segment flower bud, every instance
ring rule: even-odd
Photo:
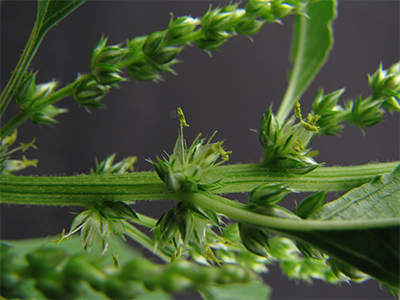
[[[181,17],[175,20],[173,20],[173,15],[171,15],[171,19],[168,26],[167,36],[166,36],[168,40],[172,40],[176,39],[183,38],[187,35],[193,32],[198,25],[200,24],[200,20],[196,18],[193,18],[189,16],[183,17]]]
[[[264,24],[264,21],[257,20],[243,17],[236,25],[235,27],[235,31],[239,34],[247,36],[253,35],[257,33],[261,29]]]
[[[123,76],[122,78],[118,73],[122,72],[115,66],[110,64],[103,63],[99,63],[93,68],[91,73],[93,77],[99,84],[106,85],[111,85],[123,80]]]
[[[63,108],[59,108],[53,105],[49,105],[44,108],[40,110],[35,112],[32,116],[31,119],[34,123],[39,124],[50,125],[57,122],[54,118],[60,114],[69,112],[68,111],[68,109]]]
[[[338,106],[338,101],[342,94],[343,94],[345,90],[344,88],[333,92],[329,94],[323,95],[323,89],[319,89],[317,95],[312,104],[312,110],[314,114],[317,114],[322,116],[322,117],[332,111],[339,111],[343,110],[342,107]]]
[[[127,53],[127,49],[120,48],[120,46],[119,45],[109,46],[105,47],[107,40],[107,39],[103,37],[100,40],[93,49],[91,55],[90,64],[90,68],[93,69],[100,63],[103,63],[113,65],[120,61],[123,56]]]
[[[108,277],[103,287],[104,292],[109,298],[110,299],[133,299],[137,297],[138,295],[142,293],[142,291],[141,287],[136,285],[135,283],[124,280],[120,280],[120,279],[113,277]]]
[[[383,101],[381,100],[370,101],[364,100],[360,96],[357,100],[353,101],[349,101],[346,106],[351,109],[351,114],[348,120],[348,123],[357,125],[359,128],[372,126],[380,122],[383,117],[384,111],[380,107]]]
[[[163,49],[159,51],[152,54],[149,54],[148,57],[153,61],[158,64],[165,64],[171,62],[177,55],[182,49],[183,48],[177,47],[164,47]]]
[[[273,1],[271,4],[271,11],[275,18],[277,19],[281,19],[289,15],[294,11],[295,7],[295,6],[287,4],[288,3],[281,3],[284,2],[279,0],[277,1]]]
[[[393,111],[400,112],[400,102],[399,104],[400,94],[398,93],[397,92],[394,96],[386,98],[382,105],[387,111],[391,112]]]
[[[295,241],[296,246],[299,251],[307,258],[318,259],[323,259],[323,254],[318,250],[314,248],[307,243],[298,241]]]
[[[74,100],[84,107],[90,107],[97,108],[103,105],[99,102],[109,90],[110,88],[109,86],[105,86],[96,82],[96,81],[90,78],[83,80],[77,82],[74,88]]]
[[[246,4],[245,6],[246,14],[253,16],[258,17],[263,10],[265,10],[265,8],[270,7],[271,1],[272,0],[249,0]]]
[[[32,103],[32,99],[34,94],[36,90],[36,86],[35,79],[37,72],[33,74],[31,71],[24,79],[20,85],[18,87],[15,92],[14,96],[15,102],[19,105],[21,109],[27,109],[30,105]]]
[[[122,219],[138,219],[138,217],[134,210],[127,204],[125,202],[119,201],[107,201],[102,204],[102,207],[100,211],[100,212],[107,216],[107,218]]]
[[[268,257],[267,251],[269,247],[268,239],[271,237],[268,231],[240,222],[239,227],[240,237],[243,244],[249,251],[260,256]]]
[[[196,46],[201,49],[208,50],[217,50],[221,46],[228,40],[224,39],[220,40],[210,39],[199,39],[195,41]]]
[[[175,222],[180,233],[183,244],[186,245],[193,231],[194,226],[194,222],[192,214],[189,208],[181,202],[179,202],[175,207]]]
[[[362,272],[356,268],[344,262],[335,259],[331,257],[326,261],[326,264],[330,266],[334,274],[339,278],[342,278],[341,273],[343,274],[355,282],[362,282],[370,278],[368,275]]]
[[[145,55],[151,55],[161,50],[162,49],[162,45],[166,32],[167,31],[160,31],[152,33],[147,37],[142,49]]]
[[[88,261],[88,255],[84,254],[80,254],[73,257],[69,260],[65,268],[65,275],[68,278],[72,278],[75,280],[84,280],[88,282],[94,289],[102,290],[103,286],[106,281],[107,277],[102,271],[93,265]]]
[[[281,160],[280,163],[283,169],[290,173],[301,175],[308,173],[319,167],[320,163],[319,165],[315,160],[310,157],[303,155],[288,155]]]
[[[317,210],[323,206],[325,202],[325,198],[326,192],[322,191],[318,191],[309,196],[300,202],[300,204],[296,207],[295,214],[304,219],[308,218],[311,215]]]
[[[251,191],[249,199],[249,204],[255,204],[261,206],[266,206],[270,205],[275,204],[283,200],[287,195],[291,193],[291,190],[284,185],[279,183],[271,183],[259,186]]]
[[[158,225],[160,228],[161,235],[161,239],[164,243],[168,242],[174,237],[178,230],[177,223],[176,225],[175,218],[175,207],[174,207],[163,214],[160,218],[156,224],[156,228]]]
[[[264,113],[262,121],[260,125],[260,130],[258,134],[261,143],[265,149],[273,149],[276,145],[277,139],[279,132],[280,127],[279,124],[272,111],[272,106]]]
[[[154,81],[158,81],[162,79],[161,75],[158,72],[154,67],[150,66],[147,63],[143,62],[139,62],[141,63],[136,63],[129,66],[128,71],[128,75],[132,78],[141,81],[148,81],[152,80]]]
[[[159,281],[160,286],[166,291],[170,293],[178,293],[183,291],[193,286],[193,284],[190,279],[183,275],[172,272],[164,272],[163,277]]]
[[[106,158],[106,159],[99,163],[97,162],[97,158],[95,164],[95,168],[91,170],[92,175],[93,174],[124,174],[128,172],[128,170],[129,170],[133,171],[134,169],[133,164],[137,161],[137,157],[135,156],[125,158],[121,161],[120,162],[113,165],[114,159],[116,155],[116,153],[114,153]]]
[[[67,255],[66,251],[63,249],[57,248],[59,249],[51,249],[39,249],[34,251],[27,254],[26,258],[29,263],[31,269],[36,275],[44,274],[48,271],[54,269],[66,259]]]

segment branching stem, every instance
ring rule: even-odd
[[[14,204],[37,205],[75,206],[91,207],[93,203],[107,200],[131,202],[141,200],[175,199],[174,194],[168,191],[167,186],[157,176],[155,172],[135,172],[130,174],[118,175],[86,175],[43,177],[19,176],[0,176],[1,184],[1,203]],[[305,191],[325,190],[330,191],[347,191],[368,181],[379,174],[393,171],[399,162],[384,163],[345,167],[321,167],[310,173],[302,176],[290,176],[280,173],[274,173],[259,164],[242,164],[219,166],[208,172],[204,173],[202,179],[206,182],[213,182],[220,180],[219,187],[210,191],[214,194],[223,194],[243,192],[248,192],[261,184],[273,182],[281,182],[296,190]]]

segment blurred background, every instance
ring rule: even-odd
[[[117,151],[116,162],[130,155],[139,157],[135,167],[137,171],[151,170],[151,165],[144,159],[162,155],[163,150],[171,153],[177,134],[179,123],[174,114],[177,106],[182,107],[190,127],[185,130],[185,138],[190,143],[199,132],[208,137],[217,129],[216,140],[225,140],[225,149],[233,151],[229,163],[259,162],[263,151],[256,134],[249,129],[258,129],[263,113],[273,102],[275,114],[286,88],[292,25],[292,17],[283,20],[283,24],[266,24],[252,40],[242,36],[233,37],[210,57],[207,53],[195,47],[187,47],[177,57],[183,62],[175,66],[178,76],[166,73],[164,82],[137,82],[132,80],[120,84],[121,89],[114,89],[101,101],[107,106],[103,109],[92,109],[90,114],[70,98],[63,99],[57,106],[70,109],[68,114],[60,115],[54,128],[35,125],[29,121],[19,127],[18,141],[27,143],[35,136],[38,150],[29,150],[25,155],[30,159],[39,158],[38,168],[30,168],[20,173],[24,175],[68,175],[88,173],[94,165],[94,156],[100,161]],[[173,12],[175,17],[189,15],[195,17],[203,15],[210,6],[227,5],[229,1],[88,1],[47,33],[32,65],[33,70],[39,71],[36,83],[48,82],[54,78],[60,81],[62,86],[75,80],[78,73],[88,73],[90,52],[102,35],[109,36],[109,45],[123,43],[128,39],[165,29]],[[302,99],[302,111],[308,112],[319,87],[323,87],[326,93],[346,87],[342,100],[371,95],[367,74],[373,74],[382,62],[385,69],[399,60],[399,1],[340,1],[338,9],[339,15],[334,25],[335,44],[328,61]],[[382,123],[365,130],[365,137],[358,128],[347,126],[340,137],[322,137],[314,139],[309,146],[321,152],[315,159],[329,166],[364,164],[373,161],[385,162],[399,159],[399,114],[386,116]],[[41,237],[59,234],[63,228],[69,229],[76,208],[42,207],[26,207],[1,205],[1,239],[14,239]],[[312,286],[288,280],[275,265],[264,278],[273,289],[272,299],[393,299],[390,293],[373,281],[337,287],[315,281]],[[36,1],[1,1],[1,89],[5,86],[28,38],[36,16]],[[149,202],[135,204],[135,210],[157,218],[175,203],[167,201]],[[0,124],[5,124],[19,109],[11,104]],[[232,199],[246,201],[247,195],[232,195]],[[291,198],[289,205],[293,205],[295,198]],[[304,196],[296,195],[298,202]]]

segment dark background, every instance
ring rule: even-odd
[[[268,24],[253,38],[254,42],[243,36],[234,37],[210,58],[208,54],[194,47],[187,47],[177,57],[184,62],[175,66],[178,76],[167,74],[163,83],[129,81],[121,84],[122,89],[113,89],[102,101],[107,108],[94,110],[89,113],[70,98],[62,100],[57,106],[69,108],[70,112],[57,118],[60,123],[53,128],[36,126],[29,121],[19,127],[19,141],[27,143],[35,136],[38,149],[26,152],[27,157],[40,159],[38,168],[31,168],[20,173],[26,175],[67,175],[87,173],[94,164],[94,156],[101,160],[114,152],[118,153],[116,162],[129,155],[136,155],[139,159],[135,166],[137,171],[150,170],[151,166],[145,160],[162,154],[164,149],[170,153],[177,135],[178,122],[171,113],[179,106],[183,108],[190,127],[185,130],[185,137],[190,143],[199,131],[208,136],[218,129],[216,140],[225,140],[225,148],[233,151],[229,163],[258,162],[262,155],[262,148],[255,133],[248,129],[257,129],[263,114],[272,102],[276,111],[287,85],[286,75],[290,66],[288,58],[293,18],[285,18],[282,25]],[[210,5],[228,4],[228,1],[88,1],[49,32],[45,38],[32,64],[33,70],[38,70],[37,83],[47,82],[54,78],[60,81],[62,86],[73,81],[79,73],[88,73],[90,51],[102,35],[109,36],[109,44],[116,44],[140,35],[146,35],[166,28],[172,11],[175,16],[190,15],[194,17],[203,15]],[[343,100],[371,94],[368,84],[367,74],[373,74],[381,61],[385,68],[399,60],[399,1],[339,1],[339,18],[335,23],[335,46],[327,63],[302,99],[302,111],[308,112],[319,86],[328,93],[346,86]],[[316,158],[318,162],[325,162],[327,166],[364,164],[373,161],[386,161],[399,160],[399,115],[387,116],[384,122],[365,130],[365,137],[358,128],[347,126],[340,137],[324,137],[313,139],[311,147],[321,151]],[[15,239],[41,237],[60,233],[63,228],[68,228],[73,217],[68,211],[77,209],[50,207],[25,207],[1,205],[1,239]],[[373,281],[336,287],[317,281],[310,287],[301,282],[288,281],[277,267],[271,267],[271,271],[265,275],[266,282],[272,286],[274,299],[304,298],[321,299],[393,299],[390,293]],[[3,90],[27,40],[36,15],[36,1],[1,1],[1,86]],[[174,204],[169,202],[145,202],[134,206],[138,211],[157,217]],[[19,109],[11,104],[1,124],[10,119]],[[245,195],[232,195],[236,199],[245,200]]]

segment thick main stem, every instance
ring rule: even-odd
[[[0,176],[1,184],[0,189],[1,195],[0,202],[10,204],[39,205],[74,206],[90,206],[94,203],[105,201],[126,201],[174,199],[174,194],[169,192],[165,183],[160,180],[155,172],[135,172],[130,174],[118,175],[84,175],[44,177],[20,176]],[[244,164],[228,165],[216,167],[211,171],[204,173],[202,180],[206,182],[215,182],[219,180],[219,188],[210,191],[214,194],[224,194],[250,191],[259,185],[272,182],[281,182],[296,190],[303,191],[314,191],[318,190],[335,191],[347,191],[368,181],[379,174],[391,172],[400,162],[384,163],[345,167],[321,167],[310,173],[302,176],[290,176],[285,174],[273,172],[259,164]]]

